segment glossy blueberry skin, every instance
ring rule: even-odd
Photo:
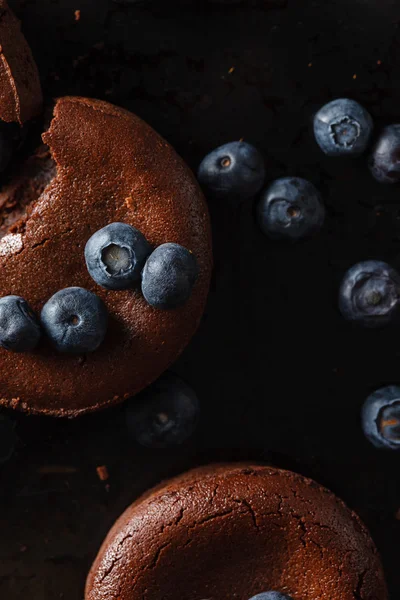
[[[108,317],[106,307],[100,298],[93,293],[85,289],[77,287],[70,287],[62,290],[53,295],[44,306],[41,313],[41,320],[43,328],[57,350],[64,353],[85,353],[95,351],[101,344],[106,334]]]
[[[126,410],[127,427],[132,436],[139,444],[151,448],[163,448],[180,445],[192,435],[196,427],[199,414],[199,402],[197,396],[191,387],[178,377],[168,374],[163,376],[138,397],[132,399]]]
[[[171,243],[166,243],[156,248],[147,261],[143,270],[142,277],[142,293],[147,302],[153,307],[164,310],[177,308],[187,302],[192,292],[193,287],[198,276],[198,267],[196,259],[193,254],[183,247],[177,244]]]
[[[368,327],[379,327],[395,321],[399,318],[400,277],[397,271],[384,262],[371,260],[356,264],[348,270],[343,279],[339,293],[339,308],[344,318],[357,324]]]
[[[6,416],[0,415],[0,464],[7,462],[11,457],[15,449],[16,444],[17,440],[17,436],[15,430],[15,422],[10,419]]]
[[[141,232],[127,224],[116,222],[110,224],[96,232],[88,241],[85,248],[85,258],[88,271],[94,281],[104,288],[114,290],[119,290],[129,288],[139,280],[146,260],[151,252],[151,247]],[[129,256],[129,264],[123,269],[117,272],[110,271],[107,265],[104,261],[105,253],[111,247],[121,248],[127,252]]]
[[[369,168],[374,178],[381,183],[389,184],[398,183],[400,180],[400,124],[390,125],[384,128],[376,142],[372,150],[369,160]]]
[[[257,205],[257,220],[261,229],[265,235],[275,239],[283,239],[296,241],[308,236],[320,229],[323,224],[325,216],[325,210],[318,191],[312,183],[297,177],[285,177],[275,181],[263,192]]]
[[[290,596],[282,594],[282,593],[274,591],[268,591],[270,592],[266,592],[258,594],[250,599],[251,600],[292,600]]]
[[[15,352],[25,352],[32,351],[37,345],[41,336],[41,329],[39,323],[34,314],[25,300],[18,296],[11,295],[0,299],[0,346],[7,350]]]
[[[362,409],[362,426],[364,433],[371,443],[378,448],[392,450],[400,450],[400,386],[388,386],[379,389],[372,393],[366,400]]]
[[[245,142],[231,142],[219,147],[207,155],[200,164],[198,171],[198,180],[207,195],[214,198],[236,198],[247,199],[256,195],[263,186],[265,179],[265,167],[263,157],[255,147]]]
[[[21,129],[17,123],[7,123],[3,121],[0,121],[0,173],[4,171],[7,167],[14,154],[21,143],[22,137]]]
[[[353,100],[344,98],[339,98],[323,106],[316,114],[314,118],[314,132],[315,138],[322,151],[329,156],[357,156],[361,154],[366,150],[371,138],[373,127],[373,121],[371,116],[360,104]]]

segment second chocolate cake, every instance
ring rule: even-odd
[[[85,600],[174,600],[178,597],[182,600],[249,600],[253,595],[272,590],[288,595],[295,600],[387,600],[387,590],[378,554],[367,530],[358,517],[329,491],[313,481],[291,472],[264,466],[232,464],[195,469],[152,490],[129,507],[110,531],[92,567],[86,586]]]

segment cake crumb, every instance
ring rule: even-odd
[[[357,78],[357,74],[354,74],[353,77],[354,80],[358,79]]]
[[[311,62],[310,63],[309,61],[308,66],[310,69],[313,65],[313,63]]]
[[[38,468],[38,473],[43,475],[62,474],[73,474],[78,472],[77,468],[72,466],[56,465],[46,465]]]
[[[109,477],[109,475],[107,467],[104,465],[100,466],[99,465],[96,469],[97,473],[98,476],[101,481],[107,481]]]
[[[233,66],[229,69],[228,73],[231,74],[235,71],[235,67]]]
[[[81,10],[77,9],[79,10],[75,10],[74,14],[75,18],[75,21],[79,21],[81,17]]]
[[[377,65],[380,66],[382,65],[382,61],[381,60],[377,60]]]

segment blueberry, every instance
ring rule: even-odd
[[[355,265],[346,272],[341,285],[339,295],[339,307],[342,314],[346,319],[367,327],[375,327],[387,324],[393,321],[398,317],[400,285],[400,277],[396,270],[382,261],[369,260]]]
[[[128,430],[136,441],[140,444],[147,447],[160,448],[178,445],[182,443],[191,436],[197,424],[199,411],[199,401],[194,391],[182,379],[169,374],[162,377],[144,392],[132,400],[128,405],[126,414]]]
[[[16,352],[24,352],[33,350],[37,345],[41,336],[41,330],[38,321],[26,301],[22,297],[10,295],[0,299],[0,346],[8,350]]]
[[[385,127],[376,142],[372,151],[369,161],[369,167],[374,178],[381,183],[396,183],[400,181],[400,124]]]
[[[16,444],[17,440],[17,436],[15,430],[15,422],[10,419],[6,416],[0,415],[0,464],[4,463],[10,459],[14,451]]]
[[[151,247],[141,232],[127,224],[118,222],[110,224],[93,234],[87,243],[85,249],[85,256],[87,268],[93,280],[104,288],[116,290],[130,287],[139,280],[146,260],[151,251]]]
[[[21,129],[17,123],[7,123],[3,121],[0,121],[0,172],[3,172],[7,167],[14,153],[20,144],[22,138]]]
[[[258,594],[250,599],[251,600],[292,600],[290,596],[274,591],[268,591],[270,592],[266,592]]]
[[[254,146],[245,142],[232,142],[219,147],[207,155],[200,164],[198,171],[198,179],[207,194],[216,198],[235,197],[245,199],[255,196],[263,186],[265,178],[265,169],[263,157]]]
[[[394,450],[400,450],[400,387],[396,386],[388,386],[377,390],[368,397],[365,402],[362,411],[362,424],[363,430],[367,438],[378,448]]]
[[[159,309],[173,309],[186,303],[189,298],[198,275],[198,267],[197,262],[193,254],[185,248],[175,243],[166,243],[156,248],[147,261],[143,270],[142,279],[142,291],[145,299],[152,306]]]
[[[105,337],[108,317],[106,307],[100,298],[93,293],[85,289],[77,287],[70,287],[62,290],[53,295],[43,307],[41,315],[42,324],[45,331],[58,351],[72,353],[82,353],[91,352],[97,349]]]
[[[329,156],[356,156],[362,154],[366,149],[369,143],[373,129],[373,121],[369,113],[359,104],[355,100],[341,98],[333,101],[322,107],[316,114],[314,118],[314,130],[315,138],[322,151]]]
[[[297,177],[286,177],[274,181],[262,194],[257,206],[257,219],[262,232],[272,238],[286,239],[295,241],[310,235],[322,226],[325,215],[325,210],[320,198],[319,193],[312,183]]]

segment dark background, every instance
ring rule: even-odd
[[[292,173],[309,178],[321,189],[327,208],[326,227],[318,237],[295,246],[273,243],[263,237],[254,224],[252,201],[237,205],[228,202],[210,203],[214,237],[215,268],[208,305],[199,333],[173,369],[195,387],[203,406],[198,432],[183,447],[169,451],[151,451],[138,447],[127,435],[122,407],[72,422],[17,416],[17,448],[12,459],[0,468],[0,597],[10,600],[82,600],[85,577],[101,541],[117,516],[137,495],[160,479],[207,460],[246,458],[263,459],[313,477],[340,495],[366,521],[381,552],[393,599],[400,594],[399,544],[400,532],[400,456],[377,451],[364,439],[359,422],[360,406],[368,393],[382,384],[400,382],[399,331],[393,328],[382,331],[352,330],[337,312],[337,288],[345,270],[360,259],[381,258],[400,268],[400,187],[384,187],[373,181],[363,159],[344,161],[325,158],[312,141],[309,124],[315,108],[337,96],[349,96],[364,103],[378,123],[400,122],[400,6],[397,0],[274,1],[281,7],[268,8],[265,0],[224,4],[170,1],[123,4],[107,0],[16,0],[9,2],[23,21],[23,28],[35,54],[47,98],[70,93],[103,98],[136,112],[168,139],[195,170],[203,155],[221,143],[242,138],[255,144],[266,156],[268,179]],[[106,464],[110,479],[101,482],[95,469]]]

